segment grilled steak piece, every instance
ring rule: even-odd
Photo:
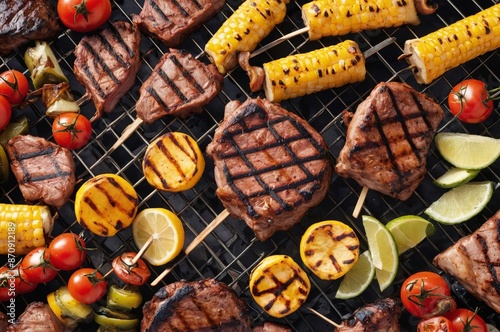
[[[35,332],[68,332],[72,330],[64,326],[52,312],[52,311],[48,305],[41,302],[33,302],[28,305],[23,313],[19,317],[16,323],[8,326],[6,330],[1,330],[8,332],[20,332],[24,331]]]
[[[170,48],[170,52],[164,54],[150,76],[143,84],[140,89],[140,97],[136,104],[137,116],[146,123],[152,123],[158,119],[166,115],[172,115],[184,117],[197,112],[201,112],[203,107],[209,103],[220,92],[222,85],[223,77],[217,70],[214,64],[207,65],[197,60],[190,54],[186,52]]]
[[[225,0],[178,0],[174,1],[154,0],[146,0],[142,9],[139,15],[133,15],[133,22],[137,24],[144,33],[152,35],[159,39],[169,47],[176,47],[191,33],[200,27],[205,22],[217,14],[225,4]]]
[[[140,47],[141,35],[139,30],[128,22],[118,21],[95,34],[83,37],[75,49],[74,53],[76,58],[74,64],[74,70],[76,78],[86,89],[96,108],[96,113],[91,122],[101,117],[103,112],[111,112],[119,101],[129,90],[134,84],[140,63]]]
[[[23,44],[33,40],[46,40],[55,38],[61,29],[56,13],[48,0],[0,0],[0,55],[5,55],[17,49]]]
[[[310,208],[320,203],[325,196],[330,185],[333,170],[328,159],[327,147],[321,135],[305,121],[296,115],[264,99],[249,99],[242,104],[236,100],[226,105],[224,120],[216,131],[213,140],[207,147],[207,154],[215,161],[215,179],[218,186],[216,193],[224,206],[233,217],[243,219],[261,241],[268,239],[278,230],[287,230],[298,222]]]
[[[422,180],[426,172],[426,157],[431,143],[438,126],[444,116],[443,112],[439,105],[426,95],[417,92],[408,85],[395,82],[379,83],[372,91],[368,98],[360,104],[350,120],[347,112],[344,121],[349,122],[346,138],[346,143],[339,155],[335,169],[338,174],[344,177],[351,177],[361,185],[404,201],[409,198]]]
[[[66,203],[73,192],[75,184],[75,164],[70,151],[43,138],[29,135],[18,135],[9,140],[6,149],[11,162],[10,166],[19,184],[20,189],[24,198],[29,202],[36,202],[40,200],[49,205],[59,208]]]
[[[190,282],[180,281],[168,285],[160,289],[143,307],[143,318],[141,324],[141,332],[193,331],[251,332],[251,320],[245,303],[238,297],[234,291],[225,284],[212,279],[205,279],[200,281]]]
[[[500,314],[500,209],[495,215],[488,220],[478,229],[470,235],[464,237],[458,241],[452,246],[434,258],[433,264],[457,279],[459,283],[473,295],[484,302]]]
[[[342,319],[341,327],[334,329],[335,332],[375,332],[379,331],[390,332],[396,332],[400,331],[399,319],[402,311],[400,303],[391,298],[383,298],[375,301],[374,303],[368,304],[356,310],[353,314]]]

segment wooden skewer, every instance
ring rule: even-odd
[[[358,217],[365,200],[369,189],[367,186],[363,186],[362,190],[356,204],[352,214],[353,216],[353,217],[357,218]]]
[[[108,154],[112,153],[117,148],[121,145],[129,138],[132,133],[136,131],[139,126],[143,123],[143,119],[137,118],[129,125],[128,125],[122,133],[120,137],[115,143],[108,151]]]
[[[305,33],[309,31],[309,27],[306,27],[299,29],[281,37],[271,42],[250,54],[250,58],[254,57],[264,52],[273,47],[278,45],[284,41],[285,41],[295,36]]]
[[[322,314],[310,307],[304,305],[304,307],[314,314],[332,325],[337,328],[341,328],[341,325],[331,320]]]

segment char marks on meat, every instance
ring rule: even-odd
[[[129,22],[118,21],[95,34],[83,37],[75,49],[74,53],[76,58],[74,64],[74,70],[76,78],[86,89],[96,108],[96,113],[91,120],[93,121],[101,117],[103,112],[111,112],[119,101],[130,89],[134,84],[136,75],[139,69],[140,61],[140,44],[141,38],[140,31]]]
[[[435,257],[432,263],[457,279],[460,284],[472,294],[484,302],[500,314],[500,209],[495,215],[488,220],[479,228],[473,233],[462,238],[449,248]]]
[[[384,299],[379,299],[358,309],[352,314],[343,319],[340,327],[335,329],[334,332],[376,332],[380,331],[389,332],[399,332],[400,328],[399,319],[401,315],[401,303],[391,298],[382,298]]]
[[[169,47],[176,47],[191,33],[200,27],[205,22],[217,14],[225,4],[225,0],[176,0],[172,1],[158,0],[145,0],[143,8],[139,15],[133,15],[133,22],[137,24],[142,31],[158,38]]]
[[[68,332],[72,330],[66,327],[65,327],[53,313],[49,306],[41,302],[33,302],[28,305],[23,313],[19,317],[16,323],[8,326],[6,330],[1,330],[8,332]]]
[[[23,196],[29,202],[35,202],[42,201],[47,204],[58,208],[63,206],[68,200],[73,192],[75,184],[75,164],[70,151],[43,138],[29,135],[21,135],[11,138],[6,146],[6,150],[10,158],[12,171],[16,178]]]
[[[170,52],[164,54],[150,76],[143,84],[140,89],[140,96],[136,106],[137,116],[146,123],[151,123],[164,116],[169,115],[173,115],[181,117],[186,117],[191,114],[201,112],[204,106],[208,104],[220,91],[222,87],[223,77],[217,70],[214,64],[207,65],[197,60],[190,54],[184,51],[174,49],[170,49]]]
[[[398,199],[405,200],[409,198],[422,180],[426,172],[426,159],[429,148],[438,126],[444,116],[443,111],[437,103],[425,95],[416,91],[407,84],[392,82],[378,84],[372,91],[369,97],[359,105],[352,119],[348,112],[345,117],[345,121],[350,122],[348,126],[345,145],[339,155],[335,169],[338,174],[344,177],[351,177],[361,185]]]
[[[328,149],[321,135],[300,117],[264,99],[249,99],[242,104],[236,100],[226,105],[224,120],[216,130],[213,140],[207,148],[207,154],[215,161],[215,179],[218,186],[217,195],[230,214],[245,221],[259,240],[263,241],[272,236],[276,230],[288,230],[299,221],[310,208],[320,203],[326,195],[331,182],[332,170],[328,157]]]
[[[178,331],[251,332],[251,320],[246,305],[237,295],[234,291],[225,284],[212,279],[205,279],[199,281],[191,282],[179,281],[168,285],[160,289],[143,307],[143,318],[141,324],[141,331],[146,332],[167,331]]]
[[[19,46],[30,41],[39,40],[46,40],[55,38],[61,29],[56,13],[48,0],[0,0],[0,55],[6,55],[11,52],[16,50]]]

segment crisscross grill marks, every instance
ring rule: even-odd
[[[62,171],[57,160],[54,156],[55,149],[51,147],[51,148],[46,149],[28,153],[20,154],[16,151],[15,154],[16,158],[21,166],[24,175],[22,180],[18,181],[23,184],[33,182],[37,182],[55,178],[63,178],[71,176],[71,173]],[[39,157],[44,157],[49,158],[54,168],[55,172],[51,173],[47,172],[47,173],[40,176],[33,176],[30,172],[26,167],[23,162],[24,161]]]
[[[163,20],[167,21],[171,21],[167,13],[165,13],[157,2],[157,1],[153,0],[149,0],[149,3],[154,10]],[[170,2],[173,6],[173,7],[177,8],[182,15],[182,16],[187,17],[191,14],[193,14],[188,12],[188,8],[184,8],[180,2],[176,0],[168,0],[164,2]],[[190,1],[198,10],[202,10],[203,6],[196,0],[190,0]]]

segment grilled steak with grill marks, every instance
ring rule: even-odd
[[[24,43],[34,40],[44,40],[51,39],[57,36],[61,27],[57,19],[56,12],[48,0],[0,0],[0,55],[6,55],[15,50]]]
[[[145,0],[141,13],[133,16],[133,22],[137,24],[142,31],[148,34],[155,36],[169,47],[176,47],[191,33],[197,29],[221,10],[226,0],[178,0],[174,1],[156,0]]]
[[[72,330],[71,328],[65,327],[53,313],[49,306],[41,302],[31,302],[26,308],[24,312],[20,315],[15,324],[10,325],[4,330],[0,330],[0,331],[13,332],[68,332]]]
[[[29,135],[21,135],[11,138],[6,146],[6,150],[10,158],[12,171],[16,178],[23,196],[29,202],[36,202],[41,200],[47,204],[58,208],[61,207],[66,203],[73,192],[75,184],[75,164],[70,151],[43,138]]]
[[[346,143],[339,155],[335,169],[338,174],[344,177],[351,177],[361,185],[401,200],[408,199],[422,180],[426,172],[426,157],[431,143],[438,126],[444,116],[443,112],[439,105],[426,95],[417,92],[408,85],[395,82],[379,83],[372,91],[369,97],[359,105],[351,120],[348,111],[344,120],[349,123],[346,138]]]
[[[133,86],[140,63],[140,42],[141,38],[140,31],[129,22],[117,21],[107,28],[102,30],[95,34],[83,37],[75,49],[75,57],[74,68],[75,76],[86,89],[96,108],[96,113],[91,122],[101,117],[103,112],[111,112],[124,94]]]
[[[500,314],[500,209],[495,215],[488,220],[478,229],[470,235],[464,237],[449,248],[435,257],[432,263],[456,278],[462,286],[479,299],[483,301]]]
[[[251,320],[245,303],[238,297],[234,291],[225,284],[212,279],[205,279],[200,281],[190,282],[180,281],[168,285],[160,289],[143,307],[143,318],[141,324],[141,332],[147,332],[190,331],[251,332]]]
[[[217,70],[213,64],[207,65],[197,60],[190,54],[186,52],[170,48],[170,52],[164,54],[150,76],[143,84],[140,89],[140,97],[136,104],[137,116],[146,123],[152,123],[158,119],[166,115],[172,115],[185,117],[193,113],[200,112],[204,106],[208,104],[220,92],[222,85],[223,77]]]
[[[226,105],[224,120],[216,131],[213,140],[207,148],[207,154],[215,161],[215,179],[218,186],[216,193],[229,213],[235,217],[243,219],[254,232],[257,238],[262,241],[272,236],[276,230],[288,230],[299,221],[311,207],[320,203],[326,194],[331,182],[332,169],[328,159],[327,148],[322,136],[300,117],[264,99],[250,99],[242,104],[236,100]]]

